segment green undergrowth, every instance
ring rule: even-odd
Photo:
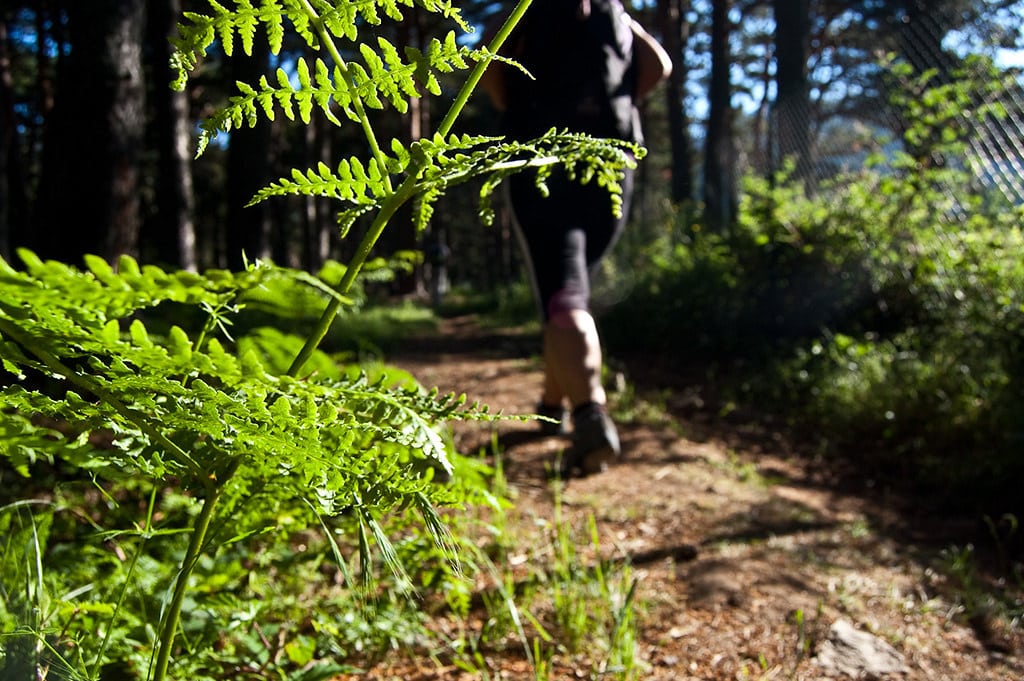
[[[530,286],[524,279],[489,291],[480,291],[457,288],[445,297],[437,312],[441,317],[455,317],[465,315],[473,315],[482,326],[492,328],[505,327],[528,328],[539,328],[539,309]]]
[[[1024,473],[1019,453],[1024,445],[1024,293],[1024,210],[978,184],[962,159],[964,139],[940,133],[964,117],[1000,116],[998,108],[970,109],[970,87],[999,88],[998,80],[983,85],[962,81],[934,87],[926,78],[904,84],[909,94],[895,103],[907,109],[906,151],[874,156],[864,169],[838,176],[808,193],[800,180],[748,178],[735,227],[725,233],[707,233],[698,217],[682,210],[638,256],[645,262],[629,300],[606,313],[601,325],[613,354],[658,353],[668,372],[702,384],[709,408],[728,411],[737,407],[785,422],[816,453],[850,456],[864,475],[922,493],[937,507],[1019,516],[1022,510],[1016,482]]]
[[[490,451],[494,463],[492,489],[499,498],[511,498],[512,503],[477,507],[477,512],[462,518],[471,538],[465,554],[479,576],[477,591],[447,601],[452,613],[459,617],[458,633],[437,656],[480,678],[500,678],[490,663],[490,654],[527,658],[536,680],[550,679],[557,668],[571,668],[579,678],[628,680],[642,678],[647,666],[638,653],[638,634],[644,607],[637,594],[638,581],[627,563],[614,564],[601,550],[601,539],[594,515],[576,521],[566,515],[558,485],[551,514],[523,516],[506,485],[503,473],[503,452],[495,442]]]
[[[289,297],[297,284],[317,291],[322,300],[336,295],[324,281],[259,262],[243,272],[169,272],[122,258],[117,270],[91,256],[82,270],[22,253],[22,270],[0,262],[0,326],[4,379],[0,425],[3,446],[0,566],[0,638],[4,673],[57,664],[68,678],[99,678],[113,665],[127,678],[148,678],[173,658],[176,677],[229,667],[264,638],[308,648],[290,629],[275,639],[260,629],[288,621],[287,598],[270,598],[272,590],[302,587],[280,563],[305,563],[295,536],[318,527],[327,532],[309,561],[346,585],[348,605],[373,594],[378,573],[393,572],[401,594],[412,587],[389,528],[394,518],[415,515],[455,579],[459,561],[437,508],[475,502],[486,491],[485,478],[452,450],[445,423],[452,418],[489,418],[485,408],[422,388],[406,373],[390,367],[344,364],[316,349],[296,377],[287,370],[305,340],[277,327],[234,325],[235,319],[250,304],[265,315],[274,297]],[[298,668],[306,665],[286,656],[256,658],[259,670]],[[320,656],[311,674],[328,673],[336,667]]]
[[[4,306],[3,460],[0,478],[0,672],[12,677],[48,668],[68,679],[148,679],[171,602],[180,599],[172,669],[176,678],[210,679],[239,674],[315,680],[378,663],[399,650],[412,657],[445,659],[484,674],[512,641],[529,655],[539,679],[548,678],[554,659],[572,657],[592,667],[594,678],[634,678],[633,587],[627,571],[613,570],[576,546],[597,545],[596,528],[573,529],[556,516],[535,546],[513,533],[505,517],[514,511],[499,468],[453,450],[446,423],[451,418],[491,418],[484,409],[425,389],[406,372],[376,359],[366,363],[339,361],[350,354],[315,351],[294,381],[284,372],[303,340],[289,331],[305,322],[295,306],[275,307],[274,301],[299,300],[306,288],[322,298],[330,294],[306,275],[259,262],[243,273],[171,273],[122,259],[117,273],[95,258],[82,270],[36,260],[25,251],[24,270],[6,269],[1,278],[8,302],[18,297],[32,304]],[[402,306],[370,315],[418,328],[424,312]],[[220,499],[197,549],[195,529],[214,498]],[[536,553],[530,573],[516,573],[520,553]],[[458,621],[457,636],[437,630],[438,617]],[[276,326],[252,324],[271,320],[275,309],[288,311]],[[179,587],[183,561],[191,567],[186,587]]]
[[[227,58],[253,54],[257,40],[275,56],[298,45],[302,54],[252,82],[235,81],[236,91],[220,102],[205,102],[196,153],[238,128],[319,120],[360,130],[364,142],[348,149],[362,155],[314,161],[259,189],[249,203],[289,196],[336,200],[338,238],[358,235],[347,264],[329,263],[316,275],[256,261],[241,271],[169,271],[123,256],[112,262],[88,255],[81,264],[44,261],[24,250],[18,263],[0,262],[0,674],[5,678],[134,679],[259,677],[311,680],[331,678],[358,652],[394,649],[419,635],[422,614],[413,597],[420,589],[465,584],[462,540],[447,525],[441,511],[497,503],[485,465],[454,452],[447,425],[454,419],[494,419],[486,407],[421,386],[409,375],[381,364],[377,353],[411,323],[431,323],[413,307],[398,326],[393,315],[364,314],[367,288],[386,282],[391,266],[372,255],[394,216],[409,207],[417,230],[425,229],[440,198],[464,184],[476,182],[477,213],[484,224],[493,221],[492,194],[512,173],[529,172],[540,190],[557,165],[577,180],[601,185],[619,209],[622,176],[646,151],[633,143],[553,129],[527,142],[455,133],[456,123],[490,62],[530,4],[521,0],[487,45],[470,46],[459,37],[474,30],[451,2],[284,3],[208,2],[182,15],[173,38],[174,89],[184,89],[212,49]],[[372,109],[409,113],[413,100],[440,97],[446,112],[418,140],[385,139]],[[395,45],[369,26],[402,24],[408,11],[437,15],[436,38],[420,45]],[[321,590],[324,583],[337,585],[336,597]]]

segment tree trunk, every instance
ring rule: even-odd
[[[256,193],[272,180],[270,159],[272,135],[271,122],[261,118],[255,128],[240,127],[231,131],[228,152],[226,190],[227,210],[225,244],[225,265],[233,270],[242,269],[244,260],[270,257],[271,214],[265,203],[245,207]],[[233,69],[232,80],[254,84],[268,71],[269,49],[265,41],[256,40],[251,58],[237,53],[230,62]]]
[[[174,34],[181,11],[181,0],[150,0],[148,34],[150,38],[150,71],[152,75],[153,123],[152,135],[157,157],[155,192],[155,211],[144,227],[143,244],[157,262],[193,271],[197,268],[195,221],[195,206],[191,161],[194,144],[190,132],[190,120],[186,93],[173,91],[169,86],[172,76],[169,61],[172,51],[168,38]]]
[[[779,163],[787,159],[795,159],[797,177],[807,181],[811,180],[812,146],[810,107],[807,71],[810,27],[809,0],[774,0],[777,97],[775,107],[778,158],[774,160]]]
[[[722,231],[731,227],[737,208],[735,173],[735,142],[732,129],[732,118],[730,71],[731,61],[729,48],[730,26],[729,11],[732,0],[714,0],[712,7],[711,66],[711,79],[709,89],[709,114],[705,155],[705,180],[704,195],[706,216],[712,228]]]
[[[752,129],[752,147],[751,169],[756,172],[766,176],[770,175],[774,169],[772,158],[772,147],[774,143],[773,133],[771,127],[773,104],[771,100],[772,85],[774,77],[772,65],[774,55],[766,52],[763,58],[762,67],[759,76],[762,91],[759,98],[758,107],[751,123]]]
[[[14,218],[12,208],[12,197],[14,193],[13,173],[15,168],[16,131],[13,84],[8,42],[7,21],[6,15],[0,15],[0,257],[10,260],[12,225]]]
[[[673,202],[680,203],[694,198],[693,193],[692,148],[688,129],[689,121],[685,107],[685,87],[687,75],[684,53],[689,35],[689,24],[685,16],[689,10],[690,0],[660,0],[658,4],[659,18],[665,48],[672,60],[672,71],[665,88],[671,155],[671,192]]]
[[[37,204],[39,251],[45,255],[74,263],[85,253],[96,253],[112,262],[121,254],[137,255],[139,227],[139,164],[144,138],[144,97],[142,59],[145,11],[144,0],[93,0],[88,3],[70,1],[67,7],[70,41],[75,48],[59,68],[56,100],[45,135],[42,174]]]

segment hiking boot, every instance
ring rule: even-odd
[[[539,402],[536,409],[536,414],[553,420],[554,421],[538,420],[539,429],[542,436],[558,436],[567,435],[569,431],[567,426],[569,419],[569,415],[568,410],[561,405],[552,406]]]
[[[567,456],[566,473],[583,477],[605,471],[611,461],[620,455],[621,449],[617,431],[604,406],[594,403],[588,403],[575,409],[572,416],[574,429],[572,436],[573,445]]]

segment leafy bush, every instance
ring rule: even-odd
[[[1024,472],[1018,453],[1024,440],[1022,397],[1019,381],[1024,364],[1024,281],[1022,209],[978,186],[964,159],[958,119],[1001,115],[993,106],[974,106],[973,88],[998,88],[998,79],[979,85],[963,79],[947,85],[932,85],[927,74],[919,80],[905,80],[908,96],[897,98],[906,122],[905,151],[873,158],[864,170],[841,176],[809,195],[801,182],[748,178],[737,224],[729,234],[705,234],[697,223],[672,225],[648,250],[649,267],[628,304],[611,311],[604,323],[611,348],[627,352],[639,338],[648,352],[652,341],[681,362],[702,365],[724,382],[725,397],[786,416],[793,425],[881,471],[926,485],[948,503],[993,504],[1000,511],[1020,506],[1012,481]]]

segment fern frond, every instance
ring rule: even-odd
[[[208,49],[216,40],[220,40],[225,54],[230,57],[234,53],[236,36],[240,39],[244,53],[251,56],[258,27],[263,27],[271,52],[276,55],[282,47],[284,32],[284,19],[290,19],[296,31],[311,45],[315,45],[315,37],[309,29],[309,18],[295,0],[260,0],[258,8],[249,0],[233,0],[233,7],[227,7],[214,0],[207,0],[213,13],[209,15],[196,12],[184,12],[183,16],[189,23],[179,23],[177,36],[170,38],[175,51],[170,64],[177,74],[172,86],[179,90],[184,88],[189,72],[195,69],[201,57],[205,56]]]
[[[196,157],[200,156],[217,134],[244,126],[253,127],[257,125],[261,112],[269,120],[274,120],[276,107],[280,109],[289,120],[295,120],[297,107],[299,118],[308,125],[314,107],[320,110],[327,120],[336,125],[341,124],[330,107],[336,102],[350,119],[359,120],[348,106],[351,101],[350,89],[337,67],[331,72],[326,63],[319,59],[314,60],[312,71],[307,61],[301,58],[296,61],[297,86],[293,86],[287,73],[282,68],[275,72],[276,85],[271,84],[266,76],[262,76],[256,88],[240,81],[235,82],[240,94],[232,96],[227,104],[210,117],[202,122]]]
[[[291,179],[282,178],[259,191],[248,205],[252,205],[273,196],[296,195],[329,197],[353,204],[360,210],[378,205],[379,201],[390,194],[390,190],[385,182],[385,173],[381,172],[375,159],[370,159],[365,165],[357,157],[341,160],[336,170],[332,170],[324,163],[319,163],[316,170],[310,169],[304,173],[297,169],[293,169]]]
[[[624,169],[633,168],[646,152],[644,148],[631,142],[613,139],[596,138],[583,134],[552,130],[539,138],[525,142],[509,141],[498,143],[496,138],[473,136],[451,136],[446,139],[437,136],[417,142],[414,148],[429,160],[420,175],[419,189],[425,197],[434,200],[450,188],[475,178],[484,178],[480,196],[480,213],[487,223],[491,217],[490,200],[496,188],[510,175],[528,170],[535,171],[537,187],[546,194],[545,180],[556,166],[562,166],[570,179],[584,183],[593,182],[609,191],[615,214],[621,214],[621,177]]]
[[[295,107],[302,122],[308,124],[314,109],[319,110],[332,124],[341,125],[340,121],[331,109],[335,104],[351,121],[360,122],[360,117],[352,106],[355,97],[370,108],[383,109],[385,100],[401,113],[407,112],[410,98],[423,96],[422,90],[435,95],[441,92],[437,74],[468,68],[472,62],[483,58],[481,51],[459,46],[452,31],[443,42],[434,38],[426,53],[410,47],[404,49],[406,60],[402,59],[396,46],[383,38],[378,38],[379,53],[366,44],[358,46],[366,66],[353,62],[346,64],[352,86],[337,66],[332,69],[321,59],[317,58],[312,66],[303,58],[296,60],[296,86],[283,69],[277,69],[274,84],[264,75],[255,87],[240,81],[235,84],[240,94],[231,97],[227,105],[202,123],[196,156],[201,155],[217,134],[244,126],[256,127],[261,113],[272,122],[278,107],[289,120],[295,120]]]
[[[425,53],[413,47],[404,47],[404,60],[395,46],[381,36],[377,40],[379,51],[375,51],[365,43],[358,46],[366,67],[353,63],[349,65],[358,96],[372,108],[383,108],[382,99],[387,101],[401,113],[407,112],[409,99],[422,96],[421,88],[432,95],[439,95],[441,91],[438,79],[438,73],[448,73],[469,68],[473,62],[480,59],[480,52],[457,44],[455,32],[449,32],[443,41],[435,38],[430,43]]]
[[[31,392],[15,384],[0,391],[3,404],[15,412],[0,411],[0,430],[13,438],[0,451],[22,468],[32,457],[21,448],[47,439],[16,413],[46,415],[58,420],[74,413],[76,430],[55,448],[81,465],[136,471],[156,479],[171,473],[200,482],[207,475],[238,481],[239,504],[247,485],[275,485],[281,495],[299,496],[316,487],[339,508],[351,504],[357,495],[383,509],[391,504],[410,503],[420,494],[438,497],[427,479],[416,472],[415,462],[431,461],[446,472],[452,471],[438,425],[455,418],[498,418],[477,405],[466,405],[465,397],[425,392],[417,387],[388,387],[383,378],[312,376],[302,380],[276,375],[254,343],[239,344],[237,351],[212,337],[202,344],[177,325],[158,335],[133,313],[160,298],[220,303],[222,291],[256,284],[254,273],[192,275],[187,286],[174,275],[124,259],[117,273],[101,259],[91,258],[85,271],[41,260],[25,252],[26,271],[16,271],[0,259],[0,352],[3,370],[18,376],[41,370],[71,382],[60,397]],[[112,433],[113,448],[96,457],[86,435],[101,428]],[[264,266],[261,277],[281,271]],[[86,390],[101,399],[84,399]]]
[[[337,63],[331,68],[319,57],[311,68],[304,58],[296,62],[297,87],[292,86],[289,75],[279,68],[274,85],[264,75],[257,84],[237,83],[239,94],[231,97],[227,105],[202,123],[196,156],[201,155],[217,134],[244,126],[255,127],[261,115],[273,121],[276,106],[292,121],[297,107],[300,120],[308,124],[314,107],[334,124],[341,125],[331,106],[336,104],[347,118],[361,124],[361,107],[383,108],[385,100],[402,113],[407,112],[410,99],[426,93],[440,94],[437,74],[470,67],[471,63],[490,58],[486,52],[459,46],[453,31],[442,41],[434,39],[425,53],[413,48],[404,48],[404,60],[396,46],[378,37],[378,52],[363,43],[358,46],[364,63]],[[244,53],[251,54],[258,29],[263,28],[272,53],[280,52],[287,20],[312,49],[322,48],[316,31],[357,43],[359,24],[381,24],[379,6],[390,20],[401,21],[405,18],[399,5],[416,6],[452,19],[466,32],[473,31],[450,1],[426,0],[368,0],[356,3],[313,0],[306,5],[294,0],[260,0],[258,7],[253,0],[236,0],[223,4],[215,0],[207,0],[212,10],[209,15],[194,12],[184,13],[187,23],[179,24],[178,35],[171,39],[175,49],[171,64],[178,74],[172,86],[182,90],[190,72],[215,41],[220,40],[226,55],[231,56],[239,39]],[[342,59],[331,47],[335,60]]]
[[[417,6],[431,13],[440,14],[445,18],[454,21],[464,32],[471,33],[473,29],[462,16],[461,11],[449,0],[367,0],[363,2],[341,2],[325,0],[312,0],[311,4],[323,22],[325,27],[332,36],[355,42],[358,38],[358,28],[361,22],[374,26],[382,25],[383,21],[378,8],[382,9],[385,16],[395,22],[403,22],[406,18],[400,6],[413,7]]]
[[[479,177],[484,178],[480,207],[486,223],[489,213],[490,197],[504,179],[514,173],[532,168],[537,174],[537,186],[544,192],[544,183],[553,166],[562,165],[571,179],[586,183],[592,181],[607,189],[612,196],[613,210],[621,212],[621,176],[623,168],[632,167],[646,153],[643,148],[630,142],[552,130],[538,139],[526,142],[500,142],[502,138],[468,135],[426,138],[418,141],[409,149],[396,140],[391,141],[393,156],[385,156],[386,173],[397,176],[410,168],[414,156],[422,159],[417,187],[416,224],[421,231],[432,216],[433,205],[449,188]],[[326,197],[343,201],[349,206],[339,214],[339,224],[343,233],[362,215],[380,206],[392,193],[375,159],[365,165],[357,157],[340,161],[336,171],[321,162],[315,170],[293,170],[291,178],[282,178],[259,191],[250,201],[250,205],[274,196],[296,195]]]
[[[417,198],[415,206],[414,219],[414,228],[417,235],[425,231],[429,225],[434,213],[433,205],[440,199],[444,192],[444,188],[440,186],[434,186],[432,187],[427,187]]]

